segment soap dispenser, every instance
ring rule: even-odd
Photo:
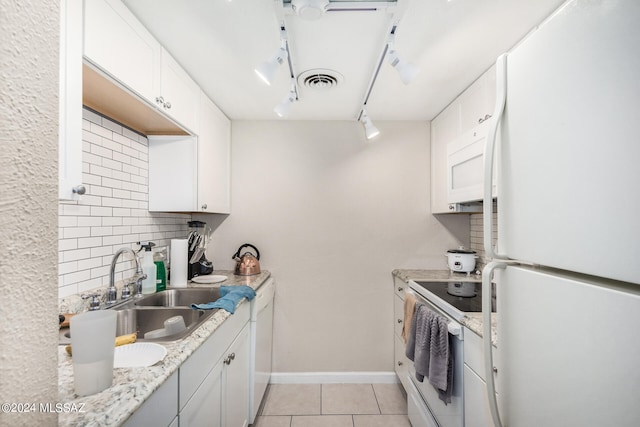
[[[146,278],[142,282],[142,295],[151,294],[156,292],[156,264],[154,263],[152,247],[156,245],[152,242],[138,242],[141,247],[140,251],[144,250],[143,258],[142,263],[142,268],[145,275],[146,273]]]

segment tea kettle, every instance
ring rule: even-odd
[[[260,256],[259,252],[257,248],[251,244],[246,243],[242,245],[232,257],[236,261],[235,272],[236,275],[246,276],[258,274],[261,272],[259,262]],[[255,257],[251,252],[246,252],[241,255],[241,250],[246,247],[251,247],[256,253]]]

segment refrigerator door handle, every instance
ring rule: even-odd
[[[483,340],[486,384],[488,401],[495,427],[502,427],[495,392],[495,385],[493,371],[493,352],[491,334],[491,311],[492,289],[491,289],[493,273],[496,269],[503,269],[507,267],[508,263],[492,261],[484,267],[482,274],[482,307],[483,329]]]
[[[487,257],[494,259],[509,259],[505,254],[497,253],[494,249],[492,242],[493,230],[492,217],[493,219],[493,199],[492,195],[493,179],[493,171],[496,143],[496,134],[503,115],[506,101],[506,67],[507,53],[503,53],[496,59],[496,102],[493,116],[494,120],[491,124],[485,146],[484,161],[484,184],[483,207],[483,218],[484,246]]]

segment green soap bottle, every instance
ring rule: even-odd
[[[164,256],[161,251],[156,251],[158,252],[154,252],[154,263],[156,266],[156,292],[158,292],[166,290],[167,277],[166,264],[165,266]]]

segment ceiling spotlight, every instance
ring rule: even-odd
[[[380,134],[380,131],[373,124],[371,120],[367,115],[366,110],[362,110],[360,121],[363,123],[365,131],[365,135],[368,140],[372,139]]]
[[[279,117],[286,117],[290,110],[292,105],[297,99],[297,93],[295,85],[293,83],[287,95],[283,99],[280,104],[279,104],[273,109]]]
[[[329,0],[291,0],[291,4],[293,9],[300,18],[307,20],[316,20],[322,17],[327,9],[329,5]]]
[[[264,62],[258,67],[254,70],[259,77],[268,85],[271,85],[275,76],[275,74],[279,66],[287,59],[288,55],[286,44],[286,40],[282,40],[282,45],[270,59]]]
[[[389,44],[388,58],[390,63],[398,72],[402,81],[405,85],[409,84],[415,78],[419,71],[419,69],[416,65],[404,61],[399,58],[396,51],[393,48],[391,44]]]

